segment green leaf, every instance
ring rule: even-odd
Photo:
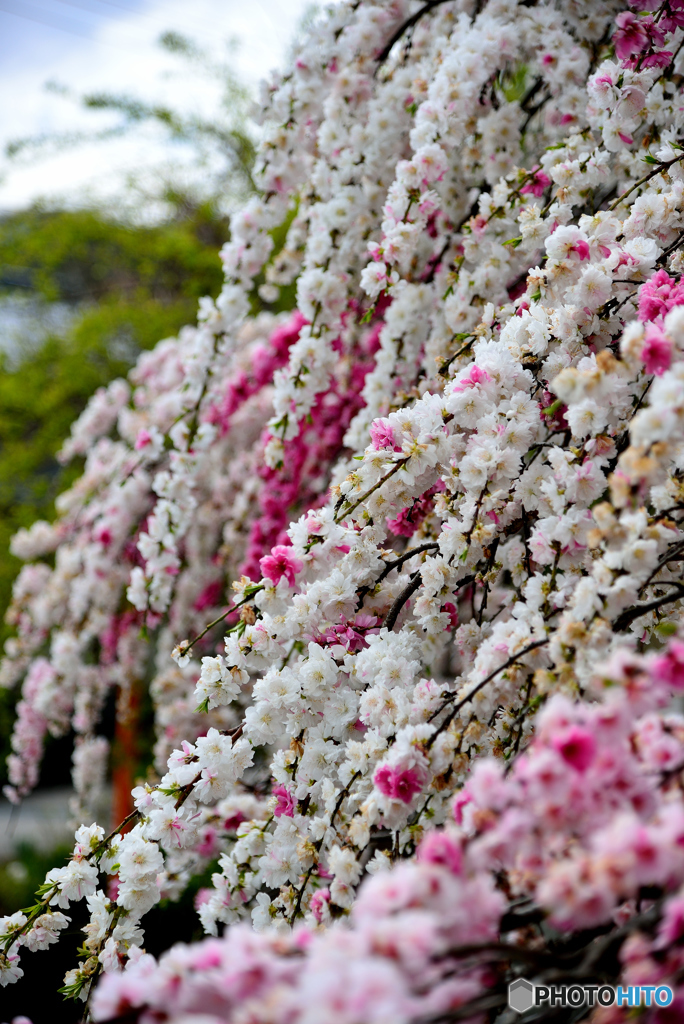
[[[195,709],[195,713],[202,713],[206,714],[209,710],[209,697],[206,697]]]
[[[512,238],[502,243],[504,245],[509,245],[513,247],[513,248],[517,248],[523,241],[522,236],[517,236],[519,237]]]
[[[677,626],[675,623],[668,621],[663,621],[656,626],[655,629],[658,634],[665,637],[674,635],[677,631]]]
[[[553,416],[563,403],[560,399],[556,399],[551,405],[542,410],[542,415],[547,416]]]
[[[659,161],[649,154],[647,154],[642,158],[645,163],[652,165],[658,165]]]

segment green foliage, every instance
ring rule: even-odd
[[[113,297],[134,303],[151,299],[167,304],[181,299],[194,300],[187,308],[193,310],[197,299],[204,294],[216,294],[223,280],[217,250],[228,236],[227,222],[208,203],[170,223],[151,226],[134,226],[116,221],[95,210],[48,211],[37,208],[11,215],[0,221],[0,285],[27,287],[48,301],[91,302]]]
[[[223,277],[217,251],[228,236],[228,223],[209,205],[180,214],[171,223],[138,227],[118,222],[95,210],[68,211],[33,209],[0,220],[0,285],[22,284],[37,301],[70,303],[75,317],[62,336],[48,336],[43,343],[24,352],[0,354],[0,615],[9,604],[12,583],[21,563],[8,553],[10,537],[21,527],[27,527],[38,518],[53,519],[55,497],[80,473],[81,465],[60,466],[55,456],[94,390],[127,373],[138,354],[195,319],[198,297],[219,292]],[[16,695],[0,689],[0,781],[4,781],[6,757]],[[0,642],[6,639],[10,627],[0,624]]]
[[[46,853],[38,850],[28,843],[21,843],[18,847],[14,860],[6,864],[0,865],[0,916],[9,915],[35,902],[35,894],[44,881],[45,875],[52,867],[62,865],[71,852],[71,846],[62,846]]]
[[[46,300],[80,301],[75,321],[64,337],[52,337],[18,361],[0,354],[0,551],[0,607],[8,605],[11,581],[20,564],[6,553],[10,535],[38,518],[51,518],[54,499],[80,468],[61,469],[54,456],[94,390],[127,372],[141,350],[149,348],[193,320],[199,296],[218,293],[223,278],[216,248],[227,238],[227,224],[204,209],[196,212],[195,218],[153,227],[134,227],[112,221],[95,211],[53,212],[34,210],[12,215],[0,223],[0,265],[5,268],[5,278],[17,278],[21,269],[30,279],[34,292]]]

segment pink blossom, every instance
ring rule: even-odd
[[[396,450],[400,450],[399,448],[395,448],[396,442],[393,428],[388,419],[380,419],[375,421],[371,424],[370,433],[372,442],[376,450],[380,450],[386,448],[392,448]]]
[[[644,344],[641,351],[641,358],[644,363],[645,370],[649,374],[661,375],[670,368],[672,357],[672,343],[657,325],[649,324],[646,329]]]
[[[287,788],[281,785],[274,788],[273,793],[277,799],[276,805],[273,813],[275,817],[280,817],[284,815],[288,817],[293,817],[295,809],[295,801],[293,796]]]
[[[141,429],[138,434],[135,444],[135,449],[140,450],[145,447],[151,442],[152,438],[149,432],[145,429]]]
[[[652,664],[652,671],[657,680],[676,690],[684,689],[684,641],[674,640],[665,654],[655,658]]]
[[[533,176],[520,190],[520,194],[532,194],[537,197],[541,197],[545,189],[552,184],[552,179],[543,171],[537,166],[533,169],[534,173]]]
[[[679,895],[667,901],[664,908],[664,912],[659,927],[655,948],[665,949],[681,939],[684,934],[684,896]]]
[[[654,274],[641,288],[639,294],[639,317],[642,321],[653,320],[664,315],[675,306],[684,303],[684,284],[671,278],[665,270],[661,269]]]
[[[491,377],[487,371],[473,363],[468,375],[459,380],[453,389],[454,391],[459,393],[483,383],[490,381]]]
[[[200,856],[211,858],[218,855],[219,849],[216,829],[211,826],[205,826],[200,833],[200,841],[193,847]]]
[[[385,764],[377,769],[374,776],[374,783],[383,794],[389,798],[401,800],[404,804],[409,804],[415,795],[422,790],[422,783],[418,769],[397,769]]]
[[[434,830],[428,833],[419,846],[417,856],[419,861],[443,865],[456,875],[461,875],[463,868],[463,855],[461,846],[458,841],[446,832]]]
[[[590,251],[588,242],[579,238],[570,249],[578,255],[580,261],[587,260],[590,258]]]
[[[330,902],[330,891],[327,887],[316,892],[311,898],[310,907],[314,917],[318,923],[322,922],[324,914],[324,909]]]
[[[193,903],[196,910],[201,906],[210,900],[213,894],[213,890],[211,888],[203,887],[198,890],[194,898]]]
[[[283,576],[286,577],[290,586],[295,586],[295,575],[303,569],[303,562],[297,558],[291,548],[284,545],[277,545],[271,549],[271,554],[261,558],[259,564],[263,575],[277,585]]]
[[[553,746],[569,764],[578,771],[583,772],[590,766],[594,759],[596,752],[596,742],[594,736],[589,730],[577,725],[573,725],[556,733],[553,738]]]
[[[366,613],[359,613],[351,623],[342,619],[340,624],[332,627],[326,632],[325,636],[320,639],[323,644],[341,644],[350,652],[356,652],[369,646],[365,636],[372,634],[377,634],[379,630],[378,625],[379,621],[377,617]]]

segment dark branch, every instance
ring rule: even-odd
[[[448,726],[462,708],[488,683],[500,673],[530,652],[549,643],[548,637],[533,642],[511,657],[477,684],[462,700],[458,702],[428,741],[428,746],[432,745],[436,736]],[[445,709],[449,702],[455,698],[456,694],[452,694],[446,698],[441,706],[430,717],[427,721],[432,721]]]
[[[619,632],[625,630],[634,620],[647,613],[657,609],[684,597],[684,585],[679,583],[668,581],[668,585],[674,586],[676,590],[668,594],[650,601],[637,604],[633,608],[625,610],[613,623],[613,627],[614,631]]]
[[[450,0],[428,0],[428,2],[404,22],[394,33],[386,45],[377,57],[378,67],[387,59],[393,47],[405,33],[415,26],[419,20],[433,9]]]
[[[410,598],[420,586],[422,582],[422,577],[420,571],[416,571],[411,575],[409,584],[404,589],[398,596],[391,607],[384,624],[389,631],[391,632],[403,607]]]

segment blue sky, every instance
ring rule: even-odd
[[[309,0],[205,0],[0,0],[0,148],[12,139],[44,133],[94,128],[94,115],[81,113],[74,105],[43,88],[49,79],[71,87],[75,92],[95,90],[135,92],[147,98],[157,98],[209,114],[218,100],[217,88],[199,78],[189,82],[177,78],[178,64],[155,45],[160,34],[170,28],[191,36],[202,45],[220,50],[231,36],[241,42],[235,57],[236,70],[241,79],[254,86],[269,69],[280,64]],[[158,144],[148,137],[81,147],[32,164],[13,165],[1,162],[0,210],[15,208],[37,199],[106,194],[114,190],[123,173],[156,163],[162,155]]]

